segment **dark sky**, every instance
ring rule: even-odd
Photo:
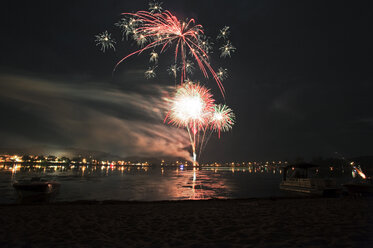
[[[372,155],[373,125],[372,76],[373,14],[371,1],[268,1],[258,0],[246,1],[186,0],[182,1],[164,1],[163,6],[181,18],[192,17],[204,26],[207,35],[215,36],[220,28],[226,25],[232,27],[231,40],[237,50],[230,60],[213,59],[212,64],[215,68],[222,66],[228,68],[230,77],[224,83],[226,90],[226,103],[236,112],[237,122],[231,133],[224,133],[220,139],[212,137],[200,160],[207,161],[227,161],[289,159],[297,157],[332,156],[337,152],[349,156]],[[2,3],[0,74],[0,106],[1,116],[0,129],[1,147],[51,146],[57,150],[67,147],[104,151],[124,156],[138,155],[145,156],[169,155],[190,156],[182,148],[189,144],[184,131],[164,125],[162,97],[174,83],[167,75],[161,73],[157,79],[147,80],[142,76],[147,66],[148,55],[132,58],[120,65],[117,72],[112,76],[113,67],[119,59],[137,47],[133,43],[120,41],[120,33],[113,25],[120,17],[120,13],[146,9],[148,1],[105,0],[101,1],[6,1]],[[117,51],[100,52],[94,41],[94,35],[106,30],[110,31],[117,42]],[[204,81],[219,101],[223,101],[214,81]],[[162,61],[169,61],[166,53]]]

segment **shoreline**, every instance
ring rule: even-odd
[[[0,207],[5,206],[21,206],[36,205],[34,206],[43,205],[57,205],[55,206],[62,205],[115,205],[138,204],[158,204],[156,203],[163,204],[171,203],[192,202],[196,202],[200,201],[204,202],[213,201],[223,201],[221,202],[228,201],[236,202],[245,201],[271,201],[297,199],[299,200],[304,199],[319,199],[327,197],[317,196],[280,196],[278,197],[263,197],[241,198],[218,198],[200,199],[196,199],[166,200],[147,201],[135,200],[114,200],[116,199],[102,200],[91,199],[85,200],[61,201],[43,202],[28,202],[12,203],[8,203],[0,204]],[[344,197],[329,197],[332,198],[346,198]]]
[[[0,232],[0,246],[21,247],[47,247],[51,246],[60,247],[70,246],[75,247],[229,247],[368,247],[373,244],[373,198],[294,198],[275,198],[223,199],[167,201],[148,202],[128,201],[81,201],[46,204],[22,204],[0,205],[0,221],[4,227]]]

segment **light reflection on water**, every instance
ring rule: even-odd
[[[61,183],[60,191],[55,200],[60,201],[91,200],[136,200],[141,201],[174,200],[194,199],[229,198],[272,197],[283,196],[279,189],[279,184],[281,180],[281,175],[278,169],[257,170],[246,167],[204,167],[200,168],[186,167],[162,167],[120,166],[116,167],[104,166],[81,166],[77,167],[61,166],[30,166],[26,167],[18,166],[0,166],[0,203],[13,203],[18,199],[12,186],[13,181],[37,176],[51,180],[55,180]]]

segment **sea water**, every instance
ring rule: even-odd
[[[285,193],[279,190],[279,184],[282,177],[280,169],[253,169],[246,167],[203,167],[195,168],[190,166],[186,167],[138,166],[30,166],[1,166],[0,171],[0,204],[17,202],[18,197],[12,185],[14,181],[34,177],[40,177],[44,179],[58,181],[61,185],[60,189],[53,201],[97,200],[148,201],[201,199],[224,198],[248,198],[281,197]]]

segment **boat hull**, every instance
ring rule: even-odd
[[[48,182],[47,180],[47,182],[43,182],[19,183],[14,183],[13,186],[15,189],[19,197],[18,201],[23,203],[26,202],[41,202],[50,201],[57,193],[59,191],[60,185],[59,183],[52,181]]]
[[[358,194],[362,195],[373,196],[373,186],[372,184],[364,183],[350,183],[342,185],[347,189],[350,194]]]
[[[320,189],[309,187],[304,187],[292,185],[285,184],[281,183],[280,185],[280,189],[286,191],[302,194],[310,195],[315,196],[321,196],[330,197],[339,195],[341,191],[341,189],[337,188],[330,188]]]

